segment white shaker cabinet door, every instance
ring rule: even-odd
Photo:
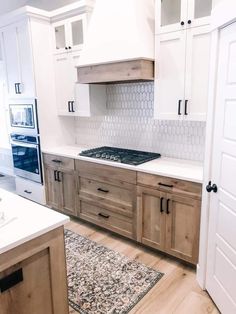
[[[188,28],[196,27],[198,26],[209,25],[210,23],[210,19],[212,8],[212,0],[188,0],[188,11],[186,24]]]
[[[210,26],[202,26],[187,30],[186,62],[185,87],[184,116],[184,119],[198,121],[206,121],[206,115],[208,99],[208,88],[209,72],[210,50],[211,43]]]
[[[12,98],[19,97],[27,98],[30,97],[35,97],[35,84],[33,68],[33,62],[31,45],[29,33],[29,26],[26,20],[9,26],[2,30],[2,40],[4,52],[4,57],[6,69],[7,79],[8,92],[8,96]]]
[[[58,54],[54,56],[55,68],[56,95],[58,111],[58,115],[75,116],[77,113],[75,98],[75,84],[77,80],[77,73],[76,66],[78,62],[79,57],[79,53],[73,52]]]
[[[173,32],[156,36],[156,53],[155,62],[156,66],[155,71],[155,89],[154,112],[154,118],[159,119],[175,120],[183,118],[183,112],[185,75],[186,45],[186,31],[179,31],[177,32]]]

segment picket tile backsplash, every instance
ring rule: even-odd
[[[205,122],[175,121],[161,121],[153,119],[153,113],[154,85],[151,81],[150,83],[115,84],[107,86],[107,112],[106,116],[86,118],[76,118],[76,144],[83,146],[97,147],[102,145],[106,145],[148,151],[161,153],[163,156],[200,161],[203,161],[204,153],[205,131]]]

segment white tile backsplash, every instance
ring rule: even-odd
[[[163,156],[200,161],[203,161],[204,151],[205,129],[205,122],[175,121],[153,120],[154,83],[148,83],[116,84],[107,86],[107,112],[106,116],[86,118],[76,118],[76,143],[82,146],[88,146],[97,147],[102,145],[106,145],[134,149],[157,152],[161,153]]]

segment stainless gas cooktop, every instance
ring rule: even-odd
[[[93,158],[102,159],[109,161],[117,162],[125,164],[136,165],[134,166],[139,165],[145,162],[161,157],[161,155],[157,153],[139,151],[135,150],[126,149],[113,147],[103,146],[104,147],[100,147],[88,150],[82,151],[79,155]]]

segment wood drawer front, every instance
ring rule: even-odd
[[[80,177],[79,184],[79,195],[81,196],[90,197],[98,201],[103,202],[110,203],[111,205],[118,206],[131,212],[132,212],[132,209],[134,197],[134,189],[132,189],[133,185],[131,185],[131,189],[124,188],[106,183],[92,180],[86,178]]]
[[[79,217],[86,220],[113,231],[130,238],[134,238],[133,235],[133,226],[132,219],[113,212],[109,210],[90,203],[82,200],[80,200],[79,213]]]
[[[43,160],[44,164],[48,165],[49,166],[56,167],[73,170],[75,169],[75,163],[74,159],[60,156],[49,154],[43,154]]]
[[[184,194],[191,197],[195,197],[200,198],[201,196],[201,192],[202,186],[201,184],[187,181],[161,176],[138,172],[137,175],[137,182],[138,184],[150,187],[161,190],[167,192],[171,192],[180,194]]]
[[[109,182],[118,181],[122,184],[122,182],[127,182],[132,184],[136,184],[136,171],[119,168],[111,166],[103,165],[92,162],[83,161],[79,160],[75,160],[75,163],[76,169],[82,177],[90,177],[96,180]]]

